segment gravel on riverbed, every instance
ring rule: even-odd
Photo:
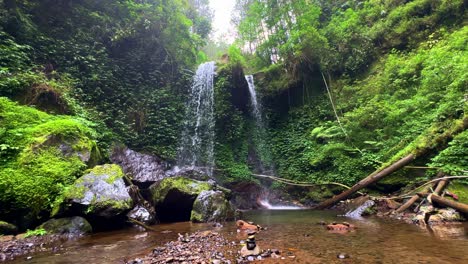
[[[236,263],[235,261],[237,250],[236,242],[230,242],[218,233],[210,231],[205,231],[203,232],[196,232],[191,234],[179,235],[178,241],[172,241],[167,243],[163,246],[154,248],[152,252],[144,257],[128,261],[126,261],[127,264],[154,263],[193,264],[197,263],[201,264],[206,263],[215,263],[219,264],[226,263]]]

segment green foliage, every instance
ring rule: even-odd
[[[26,231],[25,238],[36,236],[43,236],[47,234],[47,231],[43,228],[39,228],[34,230],[29,230],[29,229]]]
[[[39,105],[29,100],[21,100],[26,94],[45,95],[35,92],[36,87],[48,87],[46,94],[55,95],[68,110],[62,113],[79,115],[95,121],[97,128],[102,136],[99,143],[104,147],[109,145],[111,140],[118,140],[137,150],[144,149],[167,158],[175,157],[185,98],[191,79],[187,69],[192,69],[196,63],[206,60],[204,54],[197,51],[204,43],[203,39],[210,31],[211,12],[206,1],[153,1],[73,1],[65,5],[44,1],[0,1],[0,95],[13,97],[27,104]],[[112,129],[114,136],[107,130],[106,126]]]
[[[465,175],[468,168],[468,131],[464,131],[456,136],[454,138],[449,144],[449,147],[440,152],[437,156],[432,159],[432,164],[431,162],[429,166],[438,167],[448,175]]]
[[[80,173],[86,168],[86,164],[81,158],[97,151],[97,147],[95,142],[96,132],[89,127],[92,123],[83,119],[64,116],[53,116],[29,107],[20,106],[5,98],[0,98],[0,141],[3,147],[0,153],[3,161],[0,170],[0,203],[2,207],[2,215],[8,218],[25,216],[34,219],[42,212],[50,211],[53,201],[64,190],[64,186],[71,184]]]
[[[418,155],[422,149],[428,149],[435,154],[444,143],[443,138],[448,139],[461,129],[467,108],[465,96],[467,84],[467,67],[465,62],[468,58],[466,41],[467,27],[460,27],[452,32],[442,29],[434,32],[414,50],[405,52],[393,50],[374,65],[368,74],[360,78],[352,79],[345,77],[331,83],[332,91],[346,136],[335,119],[327,98],[322,97],[308,105],[301,106],[291,110],[286,118],[279,116],[277,120],[272,120],[274,133],[274,152],[279,174],[289,178],[319,182],[335,181],[348,184],[352,184],[376,169],[389,164],[410,153]],[[449,147],[438,154],[426,165],[440,167],[449,174],[457,174],[467,170],[466,157],[466,131],[455,137]]]

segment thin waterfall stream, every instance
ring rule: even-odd
[[[214,90],[215,62],[208,62],[200,65],[197,70],[193,80],[186,109],[184,125],[178,153],[177,167],[197,167],[201,168],[211,177],[213,173],[214,161],[214,142],[215,132],[214,103]]]
[[[262,106],[258,99],[253,75],[246,75],[245,78],[248,84],[249,92],[250,96],[251,108],[252,114],[255,122],[254,141],[255,148],[260,160],[258,169],[260,173],[265,174],[274,174],[273,165],[272,165],[270,148],[267,144],[267,133],[265,124],[263,120]],[[256,202],[264,208],[270,210],[290,210],[303,209],[297,206],[281,205],[274,205],[270,204],[269,197],[269,189],[265,187],[263,196]]]

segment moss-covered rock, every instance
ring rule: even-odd
[[[7,222],[1,221],[0,222],[0,235],[10,235],[14,234],[18,231],[16,226]]]
[[[97,157],[96,132],[91,128],[94,124],[81,118],[66,116],[54,116],[30,107],[20,105],[0,96],[0,208],[1,206],[0,217],[18,224],[21,229],[29,227],[42,215],[46,215],[52,209],[52,204],[61,194],[66,186],[73,183],[77,176],[79,176],[93,157]]]
[[[72,208],[81,214],[107,218],[109,219],[125,213],[132,208],[132,200],[125,185],[124,179],[124,174],[120,166],[113,164],[104,164],[106,165],[97,166],[90,170],[83,176],[76,180],[73,186],[69,187],[65,194],[65,200],[70,201]]]
[[[201,192],[211,190],[213,186],[208,183],[183,177],[173,177],[171,178],[167,178],[157,183],[153,184],[150,188],[152,202],[155,206],[158,219],[163,222],[167,222],[186,221],[190,220],[193,204],[196,198]]]
[[[156,205],[160,204],[166,200],[171,191],[175,191],[184,195],[197,197],[202,191],[210,190],[212,187],[209,183],[190,179],[183,177],[175,177],[171,178],[167,178],[158,183],[155,184],[150,187],[151,195],[153,203]]]
[[[193,222],[216,222],[232,220],[234,219],[234,210],[230,202],[226,198],[225,194],[220,191],[208,190],[210,191],[203,191],[199,194],[194,202],[190,220]]]
[[[92,232],[92,228],[88,221],[85,218],[76,216],[78,217],[51,219],[39,226],[39,228],[42,228],[47,231],[48,234],[66,234],[72,236],[79,236],[90,233]]]

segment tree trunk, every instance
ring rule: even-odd
[[[446,179],[439,181],[435,190],[434,189],[434,194],[439,195],[443,194],[442,193],[442,192],[448,184],[448,180]]]
[[[417,201],[420,197],[419,195],[413,195],[409,200],[402,205],[396,210],[395,211],[396,213],[400,213],[406,210],[407,209]],[[427,188],[426,191],[427,193]]]
[[[363,188],[369,185],[378,181],[388,175],[392,173],[405,166],[414,160],[415,155],[409,154],[391,165],[381,170],[376,171],[350,188],[350,189],[345,191],[338,195],[326,200],[315,207],[317,209],[325,209],[346,198]]]
[[[430,195],[424,194],[418,194],[422,197],[426,197],[427,195],[427,199],[432,203],[434,203],[440,206],[443,206],[452,208],[467,215],[468,215],[468,204],[457,202],[447,199],[446,199],[435,194],[428,194]]]
[[[396,210],[395,211],[396,213],[400,213],[406,210],[420,198],[420,195],[416,194],[415,194],[405,203]],[[449,182],[445,179],[441,179],[443,180],[438,181],[436,185],[436,188],[434,192],[435,194],[440,195],[440,194],[447,184]],[[444,175],[441,171],[437,174],[437,178],[441,178],[445,176]],[[429,187],[426,187],[422,193],[426,194],[430,191]]]

